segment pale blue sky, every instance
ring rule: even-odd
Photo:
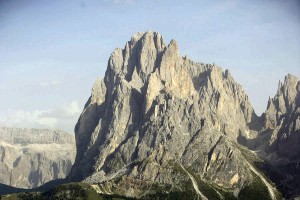
[[[20,127],[57,128],[71,132],[88,97],[93,83],[98,76],[103,76],[106,69],[108,58],[115,47],[123,47],[135,32],[151,30],[160,32],[167,43],[173,38],[178,42],[181,55],[187,54],[192,60],[207,63],[213,63],[230,70],[236,80],[241,84],[248,95],[256,112],[260,114],[265,110],[268,98],[275,94],[279,80],[283,80],[288,72],[300,77],[300,3],[296,0],[264,0],[242,1],[233,0],[207,1],[187,1],[166,0],[162,1],[132,0],[1,0],[0,1],[0,124]]]

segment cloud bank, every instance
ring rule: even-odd
[[[42,87],[57,86],[61,84],[61,81],[55,80],[51,80],[53,81],[44,81],[40,82],[39,86],[40,85]]]
[[[66,131],[70,133],[74,133],[74,128],[77,121],[82,110],[79,105],[78,101],[74,101],[64,104],[60,107],[55,109],[43,110],[27,111],[22,109],[14,110],[10,109],[7,111],[1,114],[0,119],[0,125],[15,127],[26,128],[39,128],[58,129]]]

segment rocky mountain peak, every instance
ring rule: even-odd
[[[164,51],[165,47],[162,36],[156,32],[149,31],[142,33],[140,32],[132,36],[131,40],[127,42],[124,49],[116,48],[109,59],[108,73],[110,73],[109,80],[107,81],[114,80],[117,76],[124,77],[128,81],[132,80],[133,73],[135,72],[144,84],[147,79],[149,74],[153,72],[156,67],[161,57],[161,53]]]
[[[169,199],[238,199],[256,198],[276,200],[282,199],[277,187],[284,190],[288,198],[300,195],[299,151],[300,137],[300,84],[296,76],[288,74],[283,82],[279,82],[277,94],[269,100],[266,112],[260,118],[256,115],[244,90],[234,79],[230,72],[214,64],[206,64],[192,61],[186,56],[182,57],[179,53],[179,46],[175,40],[171,40],[169,44],[165,45],[162,36],[156,32],[149,31],[135,33],[123,48],[115,48],[108,61],[107,70],[103,78],[99,77],[94,84],[89,98],[75,127],[75,135],[77,151],[74,164],[68,176],[69,181],[82,181],[91,185],[98,193],[123,195],[140,199],[156,199],[156,197],[165,197]],[[1,160],[6,160],[8,164],[4,163],[2,171],[25,166],[21,157],[12,157],[7,153],[10,146],[2,142],[6,148],[0,147]],[[55,132],[50,144],[42,144],[52,148],[65,141],[68,137],[58,137]],[[44,174],[49,172],[45,169],[32,168],[27,167],[28,171]],[[34,147],[32,158],[38,158],[38,164],[42,159],[41,154],[35,151],[36,145],[28,145]],[[60,163],[53,165],[52,173],[59,178],[56,168]],[[42,181],[34,179],[34,184],[39,185]],[[27,154],[21,145],[18,149]],[[270,176],[276,186],[270,183]],[[64,168],[66,163],[59,165]],[[10,179],[8,174],[5,179]],[[63,158],[63,152],[59,151]]]
[[[282,95],[287,103],[289,105],[294,102],[295,98],[297,94],[298,91],[299,93],[298,84],[299,82],[297,77],[293,75],[289,74],[286,76],[285,76],[283,84],[281,81],[279,81],[277,93],[277,96],[281,96]]]
[[[294,148],[298,148],[297,141],[300,141],[300,138],[298,133],[300,129],[300,92],[299,88],[300,84],[297,77],[292,75],[288,74],[285,78],[283,83],[279,82],[278,87],[277,93],[274,97],[269,99],[267,109],[264,115],[265,128],[271,130],[271,138],[269,146],[270,146],[269,151],[274,151],[281,155],[291,157],[295,157],[298,151],[292,153],[288,149]]]
[[[280,122],[286,114],[293,112],[299,104],[299,100],[300,84],[297,77],[290,74],[288,74],[285,78],[283,83],[279,81],[278,88],[276,95],[272,98],[269,99],[266,112],[265,113],[265,124],[266,128],[276,129],[275,128],[282,122]]]
[[[111,190],[119,194],[138,197],[146,193],[145,188],[151,188],[153,184],[178,186],[187,180],[191,180],[199,196],[203,197],[193,177],[197,178],[202,181],[230,189],[237,197],[241,190],[258,176],[273,200],[275,192],[265,179],[248,161],[248,155],[253,158],[253,154],[239,146],[240,144],[249,145],[253,149],[262,144],[269,147],[265,152],[276,152],[280,155],[287,155],[286,145],[290,145],[296,152],[297,145],[298,137],[300,119],[299,112],[299,82],[297,78],[291,75],[287,76],[283,84],[279,82],[279,89],[274,98],[270,98],[267,111],[261,118],[256,115],[244,90],[234,79],[230,72],[214,64],[205,64],[192,61],[187,56],[183,57],[179,54],[177,41],[171,40],[168,46],[164,44],[163,38],[159,33],[150,31],[136,33],[125,45],[124,49],[116,48],[109,58],[105,77],[97,79],[92,89],[92,93],[79,119],[75,130],[77,150],[76,159],[68,178],[72,181],[82,180]],[[293,153],[289,158],[296,158],[299,153]]]
[[[299,82],[297,77],[293,75],[289,74],[285,77],[284,82],[284,83],[281,89],[281,90],[285,97],[285,99],[288,105],[290,105],[294,103],[296,99],[297,94],[300,92],[299,87],[300,89],[300,82]]]
[[[266,153],[263,157],[268,162],[275,166],[277,173],[279,173],[281,177],[284,177],[280,184],[283,184],[288,194],[300,194],[300,173],[298,165],[300,158],[299,143],[300,145],[300,82],[297,77],[290,74],[288,74],[284,79],[283,83],[279,81],[277,93],[272,99],[270,96],[266,111],[262,116],[264,123],[264,130],[259,135],[261,136],[257,139],[260,151],[262,148]]]
[[[92,94],[79,119],[75,130],[76,134],[77,154],[75,163],[69,176],[70,180],[82,180],[95,175],[97,180],[104,180],[122,167],[139,160],[151,159],[159,165],[165,165],[170,161],[175,160],[185,165],[193,166],[200,173],[214,174],[217,168],[211,165],[218,160],[210,155],[205,157],[191,156],[206,154],[214,149],[220,149],[213,155],[222,154],[224,159],[228,156],[221,149],[227,149],[234,154],[233,159],[238,159],[241,155],[239,151],[232,149],[230,140],[235,140],[241,135],[247,138],[255,137],[255,131],[249,129],[248,125],[257,117],[248,99],[241,86],[234,81],[228,70],[224,71],[219,66],[194,62],[179,54],[177,41],[173,40],[166,46],[161,35],[156,32],[136,33],[123,49],[118,48],[111,54],[104,79],[97,79],[92,90]],[[230,183],[231,175],[218,180],[220,184]],[[233,183],[240,184],[245,180],[239,179],[236,174]],[[238,170],[241,164],[233,164],[232,170]],[[235,171],[240,178],[241,172]],[[193,148],[201,144],[202,148]],[[158,176],[157,179],[168,179]],[[148,178],[150,174],[145,174]]]

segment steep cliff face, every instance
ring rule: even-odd
[[[277,92],[274,97],[269,99],[266,112],[262,116],[264,123],[264,127],[257,140],[258,147],[261,151],[260,156],[269,163],[270,163],[276,173],[274,180],[285,190],[286,194],[291,197],[300,195],[300,83],[297,77],[291,75],[287,75],[283,83],[279,82]]]
[[[110,57],[104,79],[99,78],[93,86],[92,93],[80,117],[75,130],[76,135],[77,153],[75,162],[69,175],[69,180],[84,180],[90,183],[101,183],[106,189],[97,188],[102,192],[106,191],[133,196],[140,196],[152,190],[150,185],[157,184],[166,187],[163,191],[167,192],[185,189],[183,184],[190,183],[196,194],[203,198],[201,183],[210,184],[230,190],[237,196],[239,192],[257,178],[257,172],[252,166],[249,157],[245,158],[245,154],[256,157],[236,143],[238,137],[250,139],[256,138],[259,120],[241,86],[236,83],[228,71],[224,71],[218,66],[194,62],[187,58],[179,55],[177,42],[173,40],[165,46],[162,36],[157,32],[136,33],[126,45],[124,49],[116,49]],[[258,177],[273,199],[275,191],[265,184],[264,176]]]
[[[59,131],[32,129],[24,129],[1,127],[0,130],[0,183],[19,188],[35,188],[47,182],[55,179],[64,178],[69,172],[73,162],[74,162],[76,152],[75,145],[75,141],[73,136],[67,133]]]
[[[271,132],[271,138],[269,142],[269,149],[267,149],[271,152],[276,152],[279,156],[284,157],[291,159],[300,159],[300,151],[299,147],[300,141],[300,83],[296,77],[292,75],[287,75],[285,78],[284,83],[279,82],[277,94],[273,98],[269,99],[268,105],[264,117],[265,128]]]

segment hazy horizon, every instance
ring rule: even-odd
[[[161,32],[167,45],[172,38],[177,41],[181,56],[188,55],[194,62],[213,63],[230,71],[234,78],[245,90],[256,113],[260,115],[266,109],[268,98],[275,95],[279,80],[284,81],[284,76],[289,73],[300,77],[300,2],[296,0],[286,1],[254,1],[248,2],[231,0],[227,1],[176,1],[110,0],[40,1],[30,0],[26,1],[8,0],[1,0],[0,8],[0,126],[60,129],[68,132],[72,132],[85,103],[88,99],[93,84],[98,76],[104,76],[110,54],[115,48],[124,46],[134,33],[151,30]]]

